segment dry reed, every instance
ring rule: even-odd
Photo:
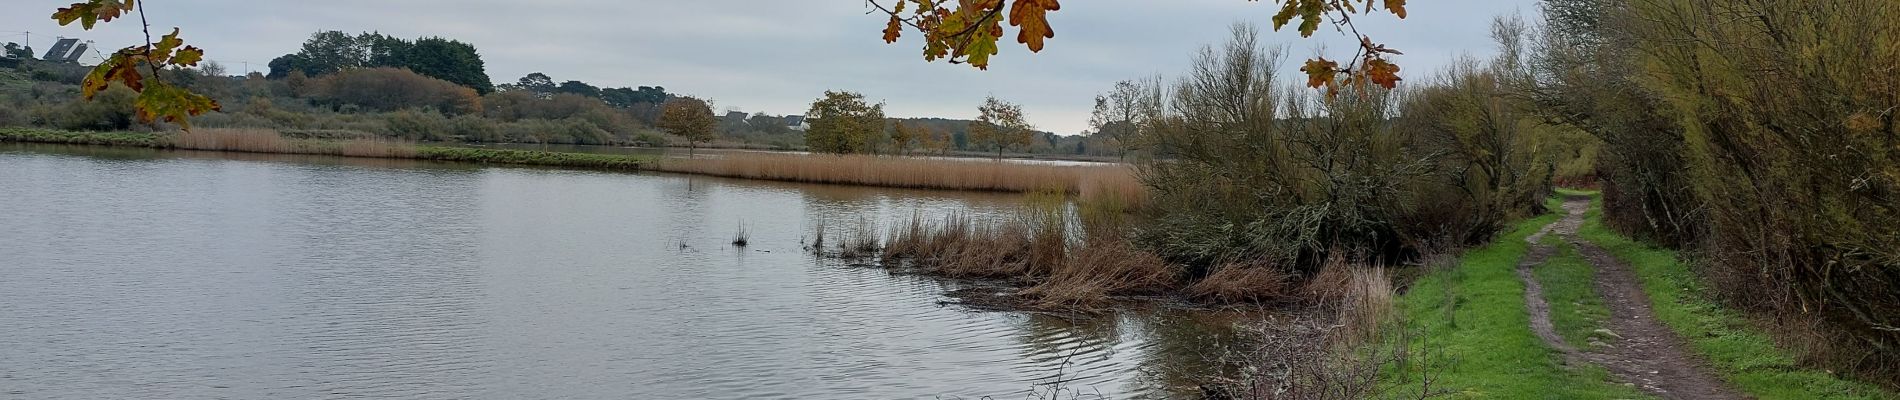
[[[263,129],[200,129],[174,134],[168,142],[170,148],[193,150],[287,154],[302,154],[381,158],[417,158],[417,150],[412,144],[381,139],[360,138],[343,141],[300,139],[288,138],[276,131]]]
[[[271,130],[249,129],[201,129],[179,133],[172,137],[171,145],[177,148],[193,150],[226,151],[270,153],[305,153],[305,148]]]
[[[880,251],[879,240],[877,233],[877,227],[868,220],[860,219],[854,229],[846,232],[847,234],[841,237],[840,244],[840,257],[848,259],[861,259],[875,256]]]
[[[1202,302],[1219,303],[1266,303],[1284,300],[1292,291],[1295,277],[1283,270],[1274,266],[1250,264],[1231,263],[1217,267],[1213,273],[1188,287],[1185,292],[1189,297]]]
[[[1152,253],[1139,250],[1126,241],[1111,240],[1087,243],[1069,253],[1070,257],[1053,271],[1046,280],[1023,291],[1024,295],[1036,299],[1042,308],[1079,309],[1095,308],[1110,301],[1111,296],[1162,294],[1178,286],[1179,279],[1174,268]]]
[[[909,188],[1019,192],[1051,190],[1069,194],[1111,196],[1135,199],[1145,196],[1131,168],[1123,166],[1063,166],[994,162],[857,155],[795,155],[758,153],[754,154],[732,154],[716,158],[670,159],[657,164],[655,168],[662,171],[742,178],[815,183],[846,184]]]

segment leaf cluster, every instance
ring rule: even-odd
[[[161,69],[195,67],[205,58],[202,50],[184,43],[177,28],[154,43],[150,40],[147,26],[147,41],[144,45],[127,47],[114,52],[86,76],[82,84],[82,96],[89,100],[115,82],[140,93],[135,104],[139,120],[146,122],[162,119],[189,129],[187,118],[222,108],[217,102],[206,96],[163,82],[159,77]],[[90,0],[59,9],[51,16],[63,26],[77,22],[84,28],[90,30],[99,22],[109,22],[139,8],[135,0]]]

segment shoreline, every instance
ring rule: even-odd
[[[1141,201],[1145,196],[1130,167],[1117,165],[1077,166],[995,163],[863,155],[813,155],[766,153],[738,157],[675,159],[655,156],[510,149],[391,141],[378,139],[291,139],[270,130],[204,129],[187,133],[81,132],[28,128],[0,128],[0,142],[34,143],[271,154],[313,155],[568,168],[624,172],[660,172],[787,182],[915,189],[1027,193],[1052,191],[1080,197],[1116,196],[1125,203]]]

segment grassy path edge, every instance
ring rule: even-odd
[[[1607,251],[1633,268],[1658,319],[1688,341],[1694,351],[1707,359],[1729,383],[1749,394],[1764,399],[1900,399],[1900,395],[1869,384],[1855,382],[1824,371],[1800,367],[1791,352],[1778,348],[1769,336],[1750,327],[1742,315],[1718,305],[1703,294],[1705,289],[1676,252],[1638,242],[1616,233],[1603,224],[1599,196],[1589,192],[1594,198],[1579,233],[1585,240]]]
[[[1526,287],[1516,274],[1516,267],[1531,249],[1527,237],[1558,220],[1561,214],[1553,212],[1520,222],[1489,244],[1467,251],[1454,266],[1431,273],[1412,283],[1398,301],[1408,329],[1419,332],[1413,345],[1448,359],[1446,367],[1436,371],[1434,386],[1449,389],[1449,398],[1498,399],[1553,398],[1576,399],[1647,398],[1630,386],[1614,383],[1606,370],[1593,365],[1565,368],[1562,355],[1544,344],[1531,330],[1525,299]],[[1560,210],[1553,197],[1552,210]]]

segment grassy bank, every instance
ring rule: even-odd
[[[653,163],[651,157],[497,149],[483,149],[430,146],[373,139],[333,140],[288,139],[272,131],[248,130],[201,130],[189,133],[167,134],[123,132],[102,133],[57,131],[17,128],[0,128],[0,141],[63,144],[282,154],[295,154],[427,160],[434,161],[524,165],[635,171],[648,169]]]
[[[1827,372],[1800,367],[1793,352],[1778,347],[1772,337],[1752,327],[1744,317],[1713,302],[1705,294],[1708,290],[1675,252],[1633,241],[1610,230],[1603,224],[1599,207],[1593,207],[1580,231],[1579,235],[1631,265],[1651,300],[1656,316],[1690,343],[1693,350],[1705,357],[1737,388],[1763,399],[1894,399],[1900,396],[1872,385],[1850,381]],[[1807,342],[1799,345],[1828,345],[1824,343]]]
[[[1418,279],[1399,300],[1399,307],[1411,328],[1423,334],[1416,338],[1421,347],[1434,349],[1453,360],[1450,367],[1438,370],[1438,386],[1450,391],[1453,398],[1564,398],[1593,399],[1645,397],[1631,388],[1611,383],[1607,372],[1597,367],[1564,369],[1560,354],[1542,344],[1530,329],[1524,301],[1525,285],[1513,274],[1516,266],[1529,250],[1526,237],[1560,218],[1554,213],[1521,222],[1491,244],[1467,252],[1454,267]]]
[[[845,155],[734,154],[716,158],[670,159],[625,155],[434,146],[378,139],[328,140],[287,138],[274,131],[249,129],[202,129],[188,133],[78,132],[23,128],[0,128],[0,141],[286,154],[302,154],[564,167],[629,171],[657,171],[764,180],[909,188],[1017,192],[1058,192],[1122,208],[1144,203],[1147,194],[1129,166],[1064,166],[961,160]]]

